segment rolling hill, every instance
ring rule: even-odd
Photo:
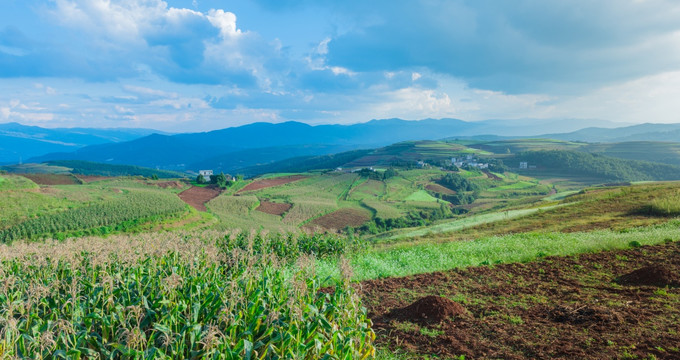
[[[15,123],[0,124],[0,164],[14,163],[47,153],[58,152],[70,152],[86,146],[107,143],[124,142],[129,141],[155,133],[163,133],[157,130],[147,129],[131,129],[127,128],[105,129],[79,128],[58,128],[50,129],[33,126],[28,126]]]
[[[409,140],[428,140],[459,136],[473,136],[493,133],[508,135],[536,135],[548,129],[534,120],[494,120],[471,122],[454,119],[428,119],[416,121],[409,121],[398,119],[384,119],[349,125],[321,125],[313,126],[297,122],[288,122],[276,124],[266,123],[257,123],[207,132],[182,134],[170,136],[154,135],[123,143],[115,143],[86,147],[72,153],[53,153],[33,158],[32,162],[67,159],[128,164],[178,170],[191,169],[195,166],[205,167],[209,165],[228,171],[240,167],[247,167],[274,161],[282,158],[252,156],[251,152],[235,153],[246,150],[269,152],[274,148],[285,147],[274,152],[285,155],[290,152],[290,157],[324,155],[335,151],[374,148]],[[567,122],[562,121],[557,129],[575,130],[590,122],[574,120]],[[600,122],[604,127],[614,123]]]

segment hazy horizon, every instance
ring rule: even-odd
[[[146,128],[170,132],[207,131],[251,123],[296,121],[311,124],[350,124],[390,118],[410,119],[451,118],[472,121],[491,119],[599,119],[622,124],[680,122],[680,22],[680,4],[672,1],[524,1],[511,3],[492,1],[333,2],[323,1],[112,0],[6,0],[0,6],[0,123],[15,122],[43,127]]]

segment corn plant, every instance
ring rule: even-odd
[[[185,204],[175,196],[171,194],[143,191],[131,191],[125,197],[104,202],[29,219],[6,229],[0,230],[0,242],[6,243],[21,239],[33,239],[39,237],[62,235],[78,231],[97,229],[96,233],[107,233],[113,231],[123,231],[144,221],[153,220],[180,214],[186,209]]]
[[[289,261],[271,254],[255,253],[252,245],[246,250],[215,245],[213,235],[202,238],[173,234],[147,235],[125,237],[78,239],[60,243],[28,244],[0,247],[0,358],[69,359],[89,358],[128,359],[360,359],[372,357],[374,353],[371,323],[346,278],[338,282],[333,289],[321,291],[321,279],[315,275],[312,258],[300,256],[291,275]]]

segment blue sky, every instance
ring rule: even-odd
[[[418,119],[451,117],[467,120],[529,118],[588,118],[630,123],[653,122],[680,122],[680,2],[673,0],[410,0],[406,1],[254,0],[1,0],[0,5],[0,122],[12,121],[47,127],[145,127],[171,131],[204,131],[260,121],[279,122],[292,120],[310,123],[353,123],[382,118]]]

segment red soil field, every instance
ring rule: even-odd
[[[368,213],[360,210],[347,208],[344,208],[322,216],[312,221],[311,224],[327,229],[341,230],[348,226],[356,227],[362,225],[371,218]]]
[[[75,176],[68,174],[21,174],[21,176],[25,177],[40,185],[76,185],[81,184]]]
[[[403,277],[366,281],[356,285],[373,322],[378,345],[404,353],[410,358],[457,358],[462,355],[467,359],[616,359],[621,358],[654,359],[680,359],[680,333],[678,326],[680,315],[680,241],[660,245],[565,257],[547,257],[534,262],[484,266]]]
[[[456,194],[456,192],[452,190],[438,184],[428,184],[425,188],[428,190],[438,193],[439,193],[447,195],[451,195]]]
[[[282,215],[290,209],[293,205],[286,203],[276,203],[264,200],[262,200],[259,205],[255,210],[269,214],[276,215]]]
[[[237,193],[257,190],[270,187],[281,185],[292,182],[307,178],[306,176],[298,175],[294,175],[296,176],[282,177],[270,179],[257,180],[249,184],[240,190]]]
[[[220,188],[210,187],[196,187],[194,186],[178,194],[179,198],[191,206],[200,211],[207,211],[205,204],[209,201],[218,196],[221,192]]]

